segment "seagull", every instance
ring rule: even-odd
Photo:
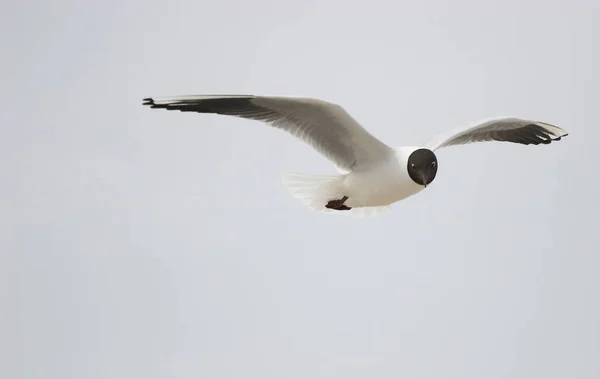
[[[151,108],[232,116],[259,121],[287,132],[311,146],[319,153],[332,162],[339,171],[339,175],[313,175],[288,173],[283,176],[283,182],[292,195],[310,208],[323,212],[372,216],[390,210],[390,205],[420,192],[433,182],[438,170],[438,161],[435,151],[443,147],[488,141],[499,141],[530,145],[548,144],[568,135],[562,128],[547,123],[511,117],[505,117],[483,120],[467,127],[456,129],[437,136],[422,146],[391,147],[373,136],[339,105],[318,99],[310,98],[243,95],[194,95],[143,99],[143,104]]]

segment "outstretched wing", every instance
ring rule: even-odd
[[[393,153],[392,149],[371,135],[340,106],[317,99],[236,95],[222,96],[186,96],[166,98],[146,98],[143,104],[151,107],[186,112],[210,113],[233,116],[261,121],[292,134],[310,145],[342,170],[351,170],[357,167],[386,157]]]
[[[438,136],[427,143],[426,147],[433,150],[448,146],[466,144],[475,142],[494,141],[499,141],[517,143],[527,145],[549,144],[553,141],[557,141],[569,134],[566,131],[556,126],[541,122],[527,120],[516,118],[497,118],[484,121],[480,121],[477,125],[455,130]]]

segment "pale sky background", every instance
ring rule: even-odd
[[[4,3],[0,17],[1,69],[0,254],[0,377],[8,379],[157,379],[161,378],[244,379],[399,378],[514,379],[600,379],[600,263],[598,219],[599,168],[600,6],[599,1],[256,1],[236,0],[87,2],[40,0]],[[288,193],[279,180],[285,172],[334,173],[333,166],[301,141],[259,123],[227,117],[150,110],[140,104],[145,96],[231,93],[317,97],[339,103],[375,135],[393,146],[422,144],[438,133],[488,117],[512,115],[558,124],[571,134],[564,141],[540,147],[490,143],[445,149],[438,154],[441,168],[432,187],[393,206],[393,212],[371,219],[340,217],[310,211]]]

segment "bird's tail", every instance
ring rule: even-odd
[[[293,196],[298,199],[311,209],[318,210],[327,210],[326,206],[329,201],[342,198],[346,195],[345,190],[345,186],[343,185],[344,175],[312,175],[290,173],[283,175],[283,183]]]
[[[326,207],[331,201],[340,200],[349,195],[344,182],[346,175],[310,175],[304,174],[288,173],[283,176],[283,183],[293,196],[310,208],[314,210],[330,213],[334,212],[338,214],[358,216],[373,216],[389,209],[389,207],[355,207],[345,210],[333,209]]]

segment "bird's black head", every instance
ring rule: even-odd
[[[408,159],[407,168],[410,178],[417,184],[426,186],[432,182],[436,175],[438,167],[437,159],[434,153],[430,149],[420,148],[411,153]]]

